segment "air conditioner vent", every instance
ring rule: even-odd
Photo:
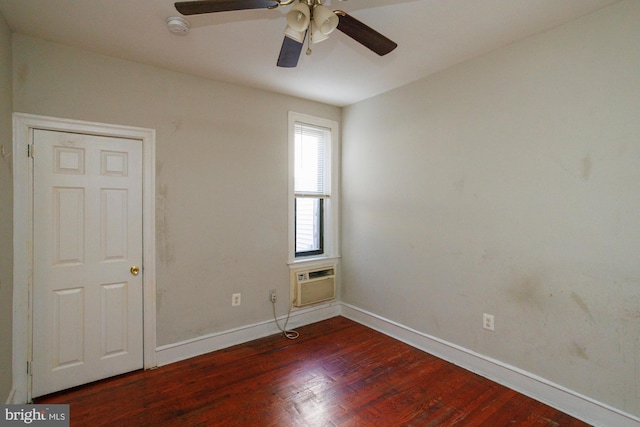
[[[335,299],[336,293],[335,266],[307,269],[309,270],[296,270],[292,272],[292,287],[294,298],[294,306],[301,307]]]
[[[312,271],[308,273],[308,277],[310,280],[312,279],[324,277],[329,276],[334,276],[334,270],[335,269],[332,268],[328,269],[320,270],[316,271]]]

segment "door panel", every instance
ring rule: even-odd
[[[142,304],[142,275],[133,275],[129,268],[142,265],[142,143],[136,140],[40,130],[34,130],[34,239],[33,300],[33,360],[32,396],[36,397],[143,367]]]
[[[127,259],[127,223],[128,207],[127,203],[128,199],[128,190],[124,189],[101,189],[101,222],[102,261],[115,261]]]
[[[55,290],[53,293],[53,322],[52,326],[54,349],[52,370],[58,370],[84,363],[84,291],[82,288],[68,289]]]
[[[102,285],[101,312],[101,323],[103,326],[101,339],[101,357],[111,357],[126,354],[128,347],[127,339],[128,295],[128,287],[127,283],[118,283],[116,284],[106,284]]]
[[[85,228],[84,217],[85,196],[83,188],[67,188],[53,187],[53,230],[53,250],[54,254],[53,265],[61,267],[72,264],[77,265],[82,264],[84,259],[84,232]]]

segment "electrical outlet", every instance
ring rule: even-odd
[[[274,303],[278,300],[277,299],[276,289],[271,289],[270,292],[270,300],[273,304]]]
[[[232,295],[232,306],[240,306],[241,304],[241,293],[236,293]]]
[[[483,328],[491,331],[495,331],[494,317],[493,315],[484,313],[483,316]]]

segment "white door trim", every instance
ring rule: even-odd
[[[31,384],[27,370],[27,363],[30,359],[32,332],[30,290],[32,285],[33,201],[32,163],[27,153],[34,129],[41,129],[134,139],[141,141],[143,146],[143,296],[144,369],[148,369],[156,366],[156,311],[155,266],[156,255],[155,248],[155,130],[151,129],[97,123],[19,113],[13,113],[13,135],[14,245],[13,322],[13,350],[12,363],[13,385],[13,403],[25,403],[31,400]]]

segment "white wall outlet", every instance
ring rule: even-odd
[[[241,304],[241,293],[236,293],[232,295],[232,306],[240,306]]]
[[[491,331],[495,331],[494,317],[495,316],[490,314],[484,313],[483,316],[483,328]]]
[[[270,300],[273,304],[274,303],[277,301],[277,296],[276,289],[271,289],[270,292]]]

